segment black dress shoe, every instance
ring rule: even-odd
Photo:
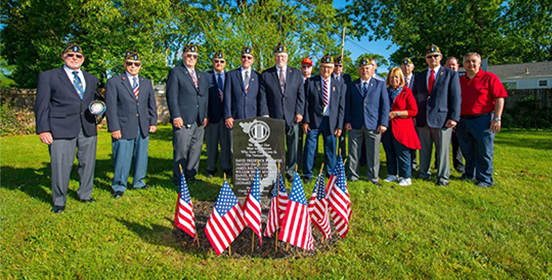
[[[65,207],[66,206],[55,206],[54,204],[52,211],[54,212],[52,213],[58,214],[62,213],[64,211]]]
[[[370,182],[376,186],[381,187],[383,186],[378,182],[372,182],[374,181]]]
[[[440,181],[435,185],[440,186],[446,186],[450,183],[446,182]]]
[[[96,202],[96,199],[92,198],[88,198],[90,199],[80,199],[80,202],[87,203],[91,203]]]
[[[307,185],[311,183],[312,182],[312,178],[305,177],[304,180],[304,184]]]
[[[148,189],[153,187],[150,185],[146,185],[148,184],[144,185],[143,187],[137,189]]]
[[[117,192],[114,192],[112,196],[114,197],[112,198],[117,198],[115,199],[122,197],[124,193],[125,192],[119,191],[115,191]]]

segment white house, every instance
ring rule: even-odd
[[[506,87],[508,89],[537,89],[552,88],[552,61],[545,62],[540,62],[516,64],[494,65],[487,66],[487,71],[491,72],[497,75],[501,81]]]

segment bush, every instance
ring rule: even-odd
[[[18,111],[11,108],[6,104],[2,104],[0,109],[1,123],[1,136],[17,135],[26,134],[33,134],[35,131],[34,118],[33,114],[26,113],[22,111]]]

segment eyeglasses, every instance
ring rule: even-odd
[[[336,64],[335,67],[337,67],[342,68],[343,66],[344,65],[340,65]]]
[[[196,54],[187,54],[185,55],[189,58],[193,58],[192,57],[196,59],[197,59],[198,55]]]
[[[440,56],[440,54],[434,54],[432,55],[426,55],[426,57],[427,59],[436,58]]]
[[[74,57],[74,56],[79,59],[83,58],[83,55],[79,54],[70,53],[66,54],[67,56],[68,57]]]
[[[215,63],[221,63],[221,64],[225,63],[225,60],[219,59],[214,60]]]
[[[126,62],[127,67],[128,66],[132,66],[133,65],[137,67],[140,67],[141,65],[141,63],[139,62]]]
[[[251,56],[242,55],[241,58],[244,59],[251,60],[254,58]]]
[[[302,65],[303,70],[304,69],[313,67],[312,66],[308,65]]]

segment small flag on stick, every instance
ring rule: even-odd
[[[308,209],[313,223],[320,231],[324,235],[324,239],[327,239],[331,237],[331,230],[328,212],[328,205],[326,197],[326,193],[324,181],[323,168],[322,164],[321,170],[316,183],[310,200]]]
[[[182,173],[179,194],[177,201],[175,213],[175,222],[174,226],[181,229],[193,238],[196,239],[195,219],[193,207],[188,188],[184,173],[180,172]]]
[[[278,172],[278,178],[276,184],[273,189],[271,193],[272,198],[271,200],[268,219],[267,224],[264,235],[267,237],[273,237],[276,232],[280,227],[282,223],[289,199],[288,195],[286,190],[284,180],[279,170]]]
[[[262,247],[262,238],[261,215],[260,190],[259,174],[259,169],[257,166],[254,179],[252,183],[251,188],[246,199],[244,203],[244,217],[247,224],[259,238],[260,244]]]
[[[338,161],[330,178],[328,186],[328,197],[331,216],[337,231],[342,238],[346,236],[349,230],[349,222],[351,214],[351,207],[350,198],[348,192],[344,169],[344,164],[340,155],[338,157]]]
[[[300,178],[296,172],[293,183],[289,201],[279,235],[279,240],[307,250],[312,250],[314,247],[314,242],[312,232],[311,220],[308,213],[308,207],[302,183]]]

